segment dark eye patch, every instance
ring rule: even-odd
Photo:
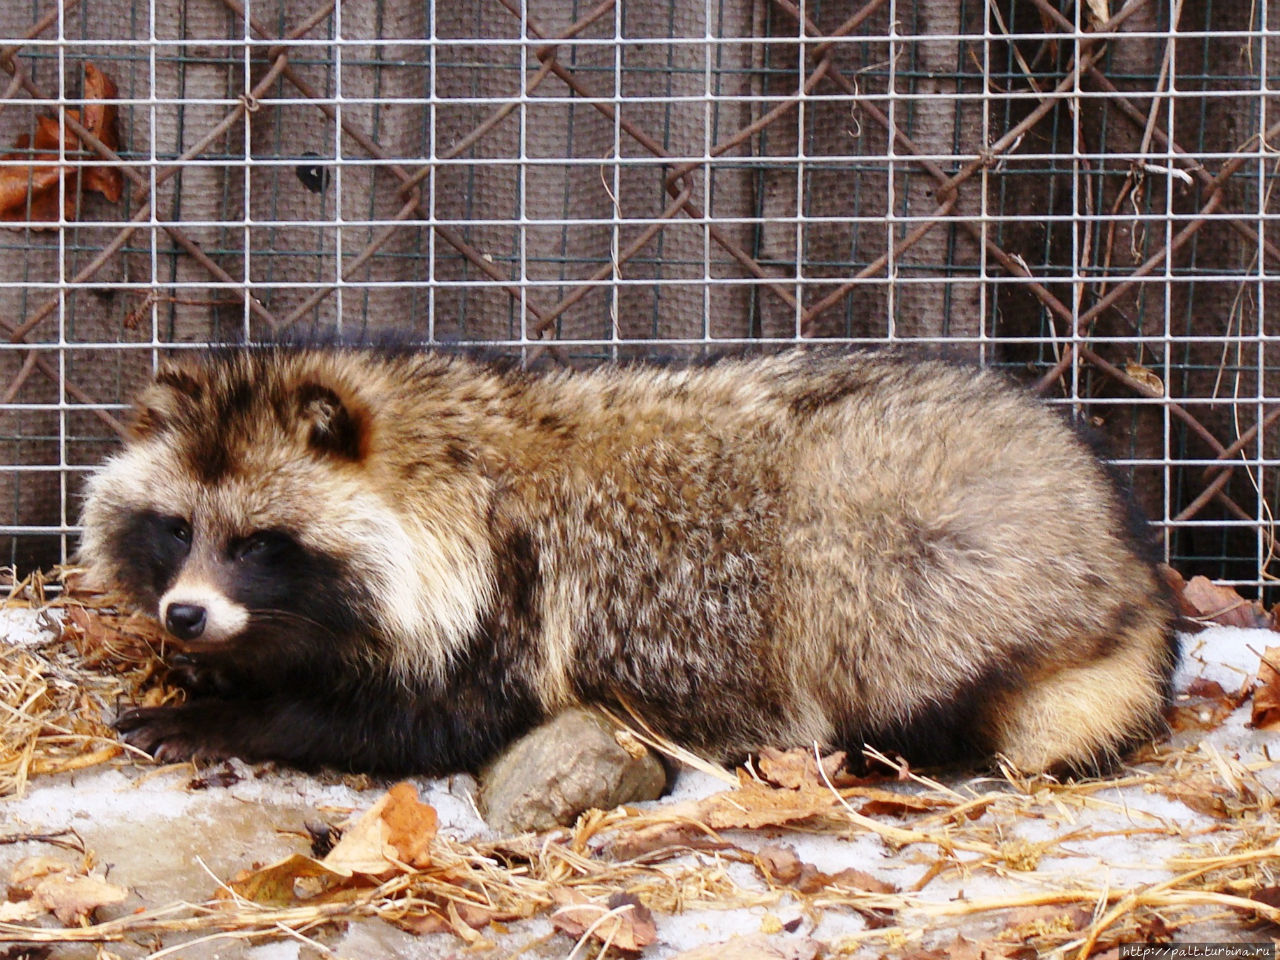
[[[278,563],[296,556],[300,553],[301,549],[295,540],[287,533],[277,530],[262,530],[234,540],[230,543],[228,552],[231,559],[237,562],[265,565]]]
[[[230,598],[258,615],[268,615],[273,612],[289,615],[295,623],[310,623],[341,636],[360,631],[361,612],[370,606],[367,590],[350,576],[341,560],[308,547],[281,530],[262,530],[234,540],[227,545],[226,556],[228,564],[225,588]]]
[[[175,578],[190,550],[192,534],[190,523],[183,518],[152,511],[137,511],[123,522],[113,548],[122,586],[140,599],[155,601]]]

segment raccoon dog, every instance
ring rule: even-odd
[[[820,744],[859,753],[864,741],[924,763],[1002,754],[1023,771],[1091,767],[1158,729],[1175,659],[1171,610],[1139,518],[1081,435],[1053,411],[988,371],[880,354],[788,355],[680,369],[637,366],[536,373],[435,353],[272,347],[215,352],[165,364],[138,401],[128,444],[89,480],[81,555],[93,579],[158,617],[182,650],[172,674],[189,693],[183,705],[128,711],[117,724],[131,742],[163,759],[230,756],[385,773],[436,773],[475,768],[532,725],[572,704],[627,703],[664,735],[714,758],[734,759],[765,745]]]

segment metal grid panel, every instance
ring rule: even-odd
[[[26,566],[60,561],[74,548],[77,488],[85,471],[111,449],[125,403],[164,349],[323,327],[406,330],[426,342],[482,342],[567,363],[648,354],[699,354],[823,339],[849,343],[920,342],[1003,367],[1103,429],[1181,569],[1263,587],[1274,573],[1271,529],[1280,377],[1268,367],[1267,295],[1280,250],[1269,236],[1277,169],[1273,83],[1280,45],[1271,5],[1185,0],[822,0],[646,0],[345,3],[339,0],[236,0],[23,0],[0,9],[0,64],[9,76],[0,107],[0,383],[0,561]],[[112,79],[119,135],[104,134],[86,64]]]

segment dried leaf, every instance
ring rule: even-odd
[[[834,887],[846,888],[866,893],[891,894],[899,892],[897,887],[863,871],[852,868],[846,868],[834,874],[829,874],[818,872],[813,877],[801,885],[801,891],[807,893]]]
[[[56,160],[60,146],[67,151],[73,151],[79,148],[78,138],[68,129],[64,130],[58,120],[47,116],[39,116],[37,120],[37,129],[34,141],[34,149],[48,152],[41,157]],[[68,115],[75,121],[79,122],[79,111],[69,110]],[[24,138],[19,138],[18,146],[25,148]]]
[[[901,817],[935,810],[949,806],[945,799],[935,796],[926,796],[898,793],[893,791],[871,788],[860,788],[843,794],[849,797],[867,797],[866,801],[859,806],[859,812],[866,816],[894,816]]]
[[[1175,929],[1170,927],[1162,916],[1156,913],[1136,917],[1137,927],[1142,939],[1148,942],[1170,942],[1173,938]]]
[[[840,803],[839,797],[829,790],[805,789],[801,790],[777,789],[756,781],[747,780],[737,789],[710,795],[697,804],[697,818],[713,829],[749,829],[786,824],[832,813]]]
[[[806,787],[826,787],[813,752],[802,748],[783,751],[771,748],[764,748],[758,754],[756,766],[761,776],[772,784],[791,789],[800,789]],[[844,772],[846,757],[844,752],[836,752],[822,758],[822,771],[834,786],[845,785],[837,782],[837,777],[842,781],[846,779]]]
[[[1203,576],[1196,576],[1189,581],[1183,591],[1182,597],[1196,612],[1196,619],[1231,626],[1250,628],[1267,628],[1270,621],[1260,603],[1244,599],[1232,588],[1216,584]]]
[[[1256,729],[1270,730],[1280,726],[1280,669],[1280,647],[1267,647],[1261,657],[1258,674],[1258,685],[1254,692],[1250,723]]]
[[[1280,908],[1280,886],[1271,885],[1259,888],[1251,893],[1249,898],[1270,907],[1276,908]]]
[[[85,64],[85,105],[82,123],[86,129],[114,151],[119,147],[117,116],[118,109],[115,104],[101,102],[115,99],[119,95],[116,84],[93,64]],[[84,189],[101,193],[108,201],[115,203],[121,199],[123,191],[123,176],[119,168],[94,166],[87,169],[84,176]]]
[[[533,905],[529,904],[524,911],[504,910],[465,901],[449,901],[454,909],[459,920],[474,930],[479,930],[492,923],[526,918],[532,911]]]
[[[395,785],[345,832],[322,861],[296,854],[263,868],[242,872],[229,885],[234,892],[249,900],[270,905],[282,905],[344,896],[348,890],[369,885],[406,867],[419,868],[430,864],[430,845],[436,833],[437,819],[434,809],[420,802],[413,784],[405,782]]]
[[[842,870],[835,874],[828,874],[819,870],[811,864],[802,861],[791,847],[777,844],[763,846],[756,854],[756,864],[765,877],[776,883],[793,887],[802,893],[811,894],[837,886],[863,892],[887,894],[897,892],[897,888],[865,872],[850,868]]]
[[[22,860],[13,867],[10,877],[10,883],[13,888],[29,896],[34,890],[35,884],[45,877],[53,874],[73,872],[73,868],[62,861],[52,857],[34,856]]]
[[[1274,909],[1280,909],[1280,886],[1274,885],[1259,887],[1248,894],[1248,898],[1264,906]],[[1264,923],[1272,923],[1263,913],[1249,911],[1250,918],[1255,922]]]
[[[45,911],[40,904],[30,899],[18,901],[6,901],[0,904],[0,922],[11,923],[24,922],[34,920],[43,915]]]
[[[791,847],[778,844],[770,844],[760,848],[756,855],[757,864],[766,878],[782,884],[791,884],[801,877],[805,865]]]
[[[1160,564],[1157,569],[1161,578],[1167,585],[1174,598],[1178,614],[1183,622],[1178,624],[1178,628],[1186,632],[1197,632],[1204,629],[1204,624],[1197,622],[1195,618],[1199,615],[1198,609],[1186,599],[1185,592],[1188,583],[1177,570],[1166,564]]]
[[[389,828],[388,843],[395,849],[398,861],[416,868],[423,868],[431,863],[430,848],[438,828],[438,817],[434,808],[420,801],[416,789],[411,783],[402,782],[393,786],[388,792],[388,803],[382,814],[382,818]]]
[[[421,915],[391,916],[387,919],[398,927],[408,932],[418,936],[437,933],[454,933],[453,929],[449,920],[435,912]]]
[[[418,869],[430,863],[429,848],[437,828],[437,816],[432,808],[420,802],[413,784],[403,782],[394,786],[373,805],[356,823],[346,830],[322,862],[326,868],[338,874],[348,876],[356,873],[377,876],[387,875],[400,869],[402,863]]]
[[[1171,729],[1175,731],[1189,730],[1212,730],[1221,725],[1249,696],[1253,685],[1247,683],[1236,693],[1227,693],[1217,681],[1196,678],[1165,713]]]
[[[1228,699],[1228,695],[1219,682],[1202,677],[1196,677],[1189,683],[1185,692],[1187,696],[1199,699]]]
[[[1222,785],[1203,777],[1197,777],[1185,781],[1169,783],[1160,789],[1161,793],[1171,799],[1177,800],[1192,810],[1219,819],[1229,819],[1235,814],[1228,804],[1228,800],[1233,799],[1233,794]]]
[[[1127,376],[1153,391],[1155,395],[1163,396],[1165,392],[1164,384],[1160,377],[1149,369],[1133,361],[1126,361],[1124,371]],[[1105,0],[1089,0],[1090,10],[1094,9],[1096,4],[1101,4],[1105,11]]]
[[[188,782],[187,789],[194,791],[204,790],[216,787],[223,788],[233,785],[243,779],[239,773],[229,763],[225,762],[220,767],[200,777],[194,778]]]
[[[775,787],[739,771],[739,788],[710,795],[696,802],[675,805],[664,810],[672,823],[682,820],[696,821],[713,830],[758,828],[783,825],[838,813],[847,797],[858,797],[884,804],[896,813],[917,811],[947,805],[941,800],[916,800],[881,788],[861,786],[832,790],[824,780],[812,755],[802,749],[784,752],[766,750],[761,753],[758,764],[761,775],[785,786]],[[836,783],[830,772],[842,768],[844,755],[837,753],[823,759],[823,772]],[[860,783],[864,781],[840,774],[841,781]],[[672,827],[658,828],[670,832]]]
[[[101,877],[90,875],[61,875],[49,877],[38,886],[32,901],[42,903],[48,911],[53,913],[64,926],[77,925],[89,919],[95,910],[100,907],[124,902],[128,895],[128,889],[109,883]]]
[[[659,850],[682,848],[694,850],[719,850],[728,848],[730,844],[719,839],[698,824],[683,820],[672,819],[645,826],[635,830],[624,832],[607,845],[608,855],[617,860],[632,860]]]
[[[0,166],[0,220],[23,220],[40,221],[57,220],[59,216],[59,199],[57,185],[62,175],[58,168],[33,164],[29,166]],[[25,154],[5,154],[0,160],[32,160],[40,158]],[[73,209],[74,198],[68,195],[67,202]],[[20,150],[24,145],[20,139],[18,146]]]
[[[53,117],[41,116],[36,119],[36,136],[21,135],[15,141],[16,152],[5,154],[2,159],[21,163],[0,167],[0,221],[21,222],[45,222],[76,218],[78,198],[85,191],[99,192],[113,203],[119,201],[123,193],[123,176],[118,168],[83,165],[60,165],[60,154],[78,154],[85,148],[66,124]],[[93,64],[85,64],[84,111],[68,110],[67,116],[79,123],[110,149],[117,150],[119,143],[116,105],[103,102],[119,95],[115,83]]]
[[[76,925],[89,920],[98,907],[124,902],[129,890],[107,882],[103,877],[78,872],[67,864],[49,857],[33,857],[20,862],[14,868],[11,875],[12,892],[29,898],[12,909],[3,911],[7,919],[33,919],[44,913],[53,913],[63,925]]]
[[[320,901],[335,892],[352,886],[352,877],[334,872],[322,863],[300,854],[295,854],[280,861],[257,870],[242,872],[228,884],[231,890],[245,899],[270,906],[287,906],[303,901]]]
[[[557,886],[551,892],[554,901],[560,905],[550,916],[554,927],[576,939],[588,934],[595,939],[626,952],[638,952],[656,940],[656,929],[651,912],[633,896],[625,894],[613,895],[605,905],[595,901],[575,889]]]

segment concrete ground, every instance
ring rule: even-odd
[[[826,956],[965,957],[958,934],[990,948],[986,956],[1010,955],[1025,941],[1044,942],[1046,924],[1067,922],[1059,956],[1075,955],[1096,920],[1132,894],[1147,905],[1104,931],[1100,946],[1120,930],[1158,935],[1164,922],[1179,939],[1265,941],[1279,929],[1251,926],[1203,893],[1200,880],[1160,887],[1188,870],[1187,858],[1231,855],[1252,845],[1253,860],[1280,870],[1280,839],[1271,804],[1280,776],[1268,755],[1272,734],[1250,729],[1247,703],[1210,731],[1186,731],[1176,743],[1187,756],[1180,783],[1121,778],[1085,791],[1019,790],[984,779],[950,778],[935,791],[914,783],[884,785],[909,797],[941,796],[957,806],[967,798],[1000,795],[995,803],[972,803],[970,816],[952,821],[882,808],[864,815],[886,830],[917,830],[960,839],[958,848],[941,852],[936,842],[893,842],[891,834],[865,829],[854,815],[839,829],[774,826],[723,832],[737,850],[770,851],[789,846],[803,863],[832,878],[843,870],[858,870],[902,893],[901,908],[884,918],[848,906],[857,898],[769,885],[747,857],[708,849],[654,865],[655,871],[693,871],[699,885],[714,881],[753,892],[756,903],[719,909],[688,882],[686,910],[654,910],[656,938],[642,953],[661,960],[749,933],[758,939],[707,953],[748,959]],[[30,857],[54,857],[76,870],[85,866],[128,892],[122,903],[99,908],[96,919],[126,918],[173,905],[175,916],[199,916],[190,906],[210,900],[238,872],[309,850],[308,824],[336,824],[372,805],[388,784],[234,763],[209,770],[127,761],[31,780],[22,795],[0,799],[0,880]],[[471,944],[450,933],[409,934],[376,917],[252,940],[207,924],[192,932],[135,933],[107,944],[57,942],[48,956],[70,960],[99,957],[276,960],[309,958],[595,957],[600,949],[554,929],[546,913],[483,929]],[[1179,685],[1202,675],[1237,690],[1276,634],[1216,627],[1188,640],[1189,654]],[[486,839],[488,830],[475,809],[472,777],[416,781],[422,800],[437,809],[442,833],[457,840]],[[697,802],[726,788],[707,774],[685,771],[670,796],[643,807],[650,813]],[[40,635],[37,621],[9,612],[0,623],[0,640],[22,644]],[[1248,896],[1252,874],[1223,860],[1221,895]],[[0,923],[0,957],[16,957],[3,944],[21,940],[20,928]],[[1091,903],[1079,891],[1099,891],[1104,903]],[[1214,921],[1188,923],[1197,914],[1216,913]],[[30,926],[47,929],[56,922],[45,916]],[[986,843],[998,856],[980,853]]]

